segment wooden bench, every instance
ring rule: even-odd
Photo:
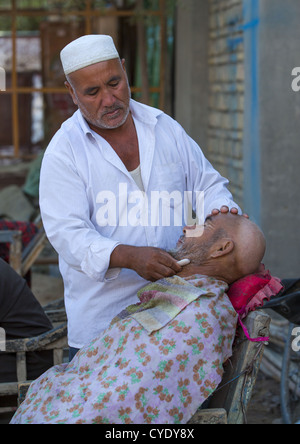
[[[245,336],[241,328],[239,328],[237,334],[237,338],[234,345],[232,358],[227,363],[221,384],[208,402],[208,406],[199,409],[187,424],[244,424],[247,422],[246,418],[247,408],[251,399],[252,391],[254,387],[263,355],[265,344],[250,342]],[[270,322],[271,318],[266,314],[259,311],[250,313],[244,322],[251,337],[265,337],[269,335]],[[30,384],[28,382],[19,384],[19,403],[23,402]]]
[[[17,397],[19,394],[20,386],[29,387],[31,381],[27,381],[26,356],[26,352],[37,352],[47,350],[53,350],[53,361],[54,365],[60,364],[63,362],[64,354],[64,349],[67,349],[67,324],[63,324],[42,335],[32,338],[21,339],[8,341],[6,343],[6,352],[16,354],[17,381],[8,383],[0,383],[0,397],[4,397],[16,395]],[[8,408],[4,407],[0,407],[0,414],[15,410],[15,407]],[[19,405],[20,400],[18,402]]]
[[[9,383],[0,383],[0,397],[16,396],[18,400],[17,404],[19,405],[20,401],[19,395],[20,387],[27,390],[31,382],[27,380],[26,352],[37,352],[47,350],[52,350],[53,354],[53,361],[54,365],[62,364],[68,354],[67,331],[67,322],[63,299],[58,300],[44,307],[45,312],[55,327],[51,330],[36,337],[12,340],[6,341],[5,346],[5,352],[15,354],[16,356],[16,366],[17,380]],[[0,414],[12,412],[16,410],[17,405],[12,407],[0,407]]]

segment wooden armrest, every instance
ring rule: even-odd
[[[46,235],[43,229],[41,229],[34,237],[22,252],[22,261],[21,272],[23,276],[28,272],[35,261],[46,245],[47,239]]]
[[[6,352],[10,353],[34,351],[52,349],[67,343],[67,326],[65,323],[41,335],[31,338],[20,339],[10,340],[6,342]]]
[[[227,424],[227,413],[225,409],[219,408],[215,409],[211,408],[213,409],[208,409],[198,410],[188,423],[189,424],[212,424],[210,425],[217,424]]]

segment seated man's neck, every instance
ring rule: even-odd
[[[191,263],[183,267],[181,272],[176,275],[183,278],[189,277],[195,275],[199,275],[211,277],[221,280],[228,284],[230,284],[236,280],[230,273],[224,273],[224,271],[227,267],[224,266],[224,262],[222,266],[217,265],[221,262],[217,262],[209,258],[205,259],[207,260],[203,260],[203,263],[199,264]],[[178,261],[185,259],[190,259],[187,257],[182,257],[179,251],[174,250],[168,252]]]

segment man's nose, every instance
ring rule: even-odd
[[[188,226],[184,227],[183,231],[186,237],[200,237],[203,235],[204,229],[204,225],[194,225],[192,226]]]
[[[111,107],[115,102],[115,98],[111,91],[110,91],[106,89],[104,90],[103,91],[101,97],[101,103],[102,107]]]
[[[189,232],[191,230],[195,230],[196,228],[196,223],[195,225],[189,226],[188,225],[183,228],[183,232],[186,236],[187,232]]]

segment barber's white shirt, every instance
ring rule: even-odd
[[[50,143],[43,160],[40,182],[40,204],[43,221],[48,238],[59,254],[59,263],[65,286],[65,301],[68,318],[69,346],[80,348],[97,336],[123,308],[138,301],[136,292],[147,283],[133,271],[126,269],[108,270],[111,254],[117,245],[152,246],[168,250],[174,248],[185,224],[184,208],[179,199],[181,193],[183,202],[188,195],[187,191],[204,191],[204,216],[222,205],[236,206],[227,188],[228,181],[220,176],[206,159],[198,146],[184,131],[181,126],[163,112],[138,103],[132,100],[130,105],[137,131],[139,144],[142,182],[146,195],[140,189],[111,146],[102,138],[91,130],[79,110],[63,124]],[[157,201],[165,209],[158,213]],[[175,190],[174,199],[169,198]],[[181,213],[182,224],[178,222]]]

